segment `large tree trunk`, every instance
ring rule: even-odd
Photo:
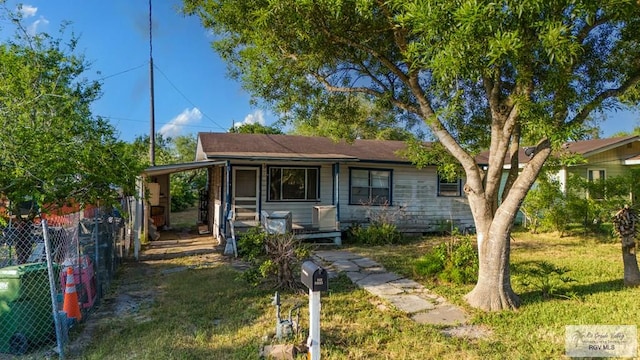
[[[473,290],[464,297],[468,303],[473,307],[488,311],[496,311],[517,308],[520,304],[520,299],[512,289],[510,279],[510,227],[495,221],[490,226],[486,238],[484,233],[480,232],[478,234],[479,272],[478,281]]]
[[[622,238],[622,253],[624,268],[624,285],[629,286],[636,286],[640,285],[640,271],[638,265],[635,251],[636,247],[635,241],[633,235],[631,236],[627,236]]]

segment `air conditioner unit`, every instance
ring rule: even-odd
[[[265,230],[270,234],[284,234],[292,232],[292,215],[290,211],[275,211],[270,214],[266,215],[266,219]]]
[[[337,230],[337,224],[336,215],[337,213],[336,206],[330,205],[322,205],[320,206],[314,206],[312,213],[312,226],[317,229],[321,231],[326,231]]]

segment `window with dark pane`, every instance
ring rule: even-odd
[[[391,171],[387,170],[359,169],[350,169],[350,204],[361,205],[378,205],[389,204],[391,199],[390,193],[391,185]]]
[[[269,201],[276,201],[316,200],[319,198],[319,168],[290,167],[269,167]]]

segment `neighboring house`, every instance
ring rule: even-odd
[[[570,173],[574,174],[595,182],[600,179],[605,179],[622,175],[631,168],[636,168],[640,167],[640,136],[632,136],[587,140],[567,143],[564,147],[564,151],[569,154],[574,154],[581,155],[586,161],[586,163],[572,166],[566,166],[559,170],[557,174],[558,179],[562,187],[563,193],[566,189],[566,181]],[[633,194],[634,197],[639,194]]]
[[[565,143],[561,150],[562,154],[552,154],[552,156],[567,155],[578,155],[584,158],[585,162],[574,165],[561,167],[553,176],[559,181],[562,191],[566,192],[566,183],[570,174],[578,175],[590,181],[595,181],[622,175],[631,168],[640,168],[640,136],[632,135],[631,136],[586,140]],[[525,166],[529,159],[527,153],[531,148],[524,147],[519,151],[519,167]],[[488,162],[488,152],[484,152],[477,157],[478,164],[487,166]],[[504,167],[503,184],[506,180],[508,170],[510,166],[507,160]],[[630,194],[636,198],[639,194]]]
[[[397,153],[406,147],[403,141],[356,140],[352,143],[334,141],[328,138],[284,135],[222,133],[199,133],[195,164],[201,162],[209,168],[209,189],[201,201],[203,218],[215,236],[221,237],[226,233],[227,219],[230,214],[237,227],[258,225],[270,221],[285,221],[288,214],[294,232],[305,238],[333,238],[337,244],[340,240],[340,231],[356,223],[367,223],[381,217],[388,218],[403,231],[420,233],[438,230],[436,226],[449,222],[462,229],[474,225],[468,202],[463,192],[461,180],[451,183],[439,179],[435,166],[418,169]],[[285,216],[285,220],[275,218]]]

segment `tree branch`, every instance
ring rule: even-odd
[[[367,87],[345,87],[335,86],[330,82],[322,75],[317,73],[313,73],[313,76],[324,86],[326,90],[331,92],[354,93],[362,93],[381,98],[384,96],[384,92],[377,91],[371,88]],[[419,109],[397,99],[394,96],[391,101],[397,107],[407,111],[415,113],[419,113]]]
[[[623,94],[630,88],[640,83],[640,70],[635,70],[637,71],[617,88],[613,88],[607,89],[601,92],[581,109],[572,119],[567,122],[567,126],[579,125],[583,123],[592,111],[600,106],[603,102],[609,98],[618,96]]]

